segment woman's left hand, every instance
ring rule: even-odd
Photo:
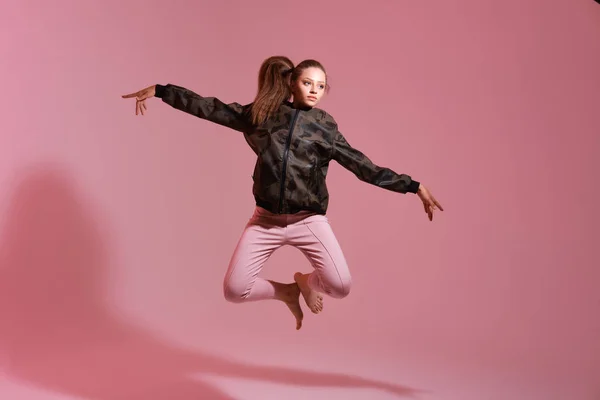
[[[438,209],[443,212],[443,209],[439,202],[436,200],[426,187],[420,184],[417,194],[422,201],[424,206],[425,213],[428,214],[429,220],[432,221],[433,217],[434,210]]]

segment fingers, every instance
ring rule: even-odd
[[[122,98],[131,98],[135,97],[136,99],[136,108],[135,115],[139,115],[140,111],[143,115],[143,111],[140,106],[140,100],[144,101],[138,97],[142,93],[138,91],[139,92],[129,93],[131,94],[122,95]]]
[[[428,219],[431,221],[433,220],[433,216],[435,209],[436,211],[436,206],[434,203],[434,202],[429,199],[425,200],[423,200],[423,204],[425,213],[428,215]]]
[[[434,212],[436,210],[444,211],[444,210],[440,203],[427,191],[423,190],[420,195],[423,203],[425,212],[428,216],[428,220],[432,221]]]
[[[433,212],[434,210],[430,202],[424,200],[423,203],[425,213],[427,214],[430,221],[432,221],[433,217]]]
[[[444,211],[444,210],[440,203],[432,196],[431,195],[431,199],[434,205],[438,208],[440,209],[438,210]]]
[[[147,110],[147,105],[146,107],[145,100],[149,97],[149,93],[147,89],[146,89],[133,93],[122,95],[122,98],[136,98],[136,106],[135,115],[139,115],[140,114],[145,115],[145,110]]]
[[[122,95],[122,98],[137,98],[137,100],[141,101],[146,99],[150,97],[149,94],[150,94],[148,90],[146,89],[144,89],[136,92],[124,95]]]
[[[133,92],[135,93],[125,94],[127,95],[122,95],[122,98],[130,98],[137,97],[140,92]]]
[[[136,114],[137,116],[139,112],[140,113],[143,115],[145,115],[144,111],[148,108],[146,106],[144,100],[140,101],[136,101]]]

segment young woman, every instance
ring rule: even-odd
[[[300,294],[313,314],[323,310],[323,293],[335,298],[342,298],[348,295],[351,285],[351,278],[345,258],[326,216],[329,196],[326,184],[326,177],[330,160],[335,161],[356,175],[360,180],[394,192],[418,194],[423,203],[425,212],[431,222],[435,209],[444,210],[424,186],[410,177],[376,165],[364,154],[351,146],[339,130],[333,117],[316,106],[328,88],[326,71],[320,63],[314,60],[306,60],[295,66],[288,57],[274,56],[264,60],[259,70],[257,94],[253,102],[245,106],[235,103],[226,104],[214,97],[204,97],[185,88],[173,85],[154,85],[122,97],[136,99],[136,115],[145,113],[147,99],[157,97],[174,108],[243,133],[245,139],[257,156],[253,177],[253,193],[257,208],[247,224],[232,256],[224,281],[224,295],[227,300],[235,303],[272,299],[283,301],[296,318],[296,330],[302,327],[303,313],[299,300]],[[266,262],[276,249],[288,244],[299,249],[311,262],[314,272],[307,274],[296,272],[293,283],[286,284],[263,279],[258,276]]]

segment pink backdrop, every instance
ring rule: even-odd
[[[233,2],[83,1],[12,1],[4,1],[1,14],[0,255],[0,398],[8,400],[125,399],[393,399],[418,393],[422,399],[465,400],[590,400],[600,398],[600,299],[597,248],[600,100],[600,6],[591,0],[471,0],[336,2],[237,1]],[[226,101],[251,102],[260,61],[273,54],[321,60],[330,72],[332,91],[321,105],[335,116],[348,139],[377,163],[411,175],[428,185],[447,210],[429,223],[416,196],[402,196],[366,185],[334,163],[330,171],[330,218],[355,277],[352,294],[342,301],[327,299],[325,312],[317,317],[308,313],[302,331],[295,331],[293,318],[281,303],[231,305],[222,298],[222,281],[229,257],[253,208],[250,177],[255,158],[240,134],[184,114],[152,99],[146,117],[134,117],[134,102],[119,97],[154,83],[174,83]],[[275,254],[263,272],[271,278],[290,282],[294,271],[310,269],[302,253],[286,247]]]

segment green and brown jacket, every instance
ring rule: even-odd
[[[277,214],[292,214],[304,209],[325,215],[329,200],[326,178],[330,161],[334,160],[351,172],[360,180],[388,190],[400,193],[416,193],[420,184],[405,174],[398,174],[390,169],[377,166],[364,154],[351,146],[339,130],[336,122],[331,115],[318,108],[297,109],[288,101],[283,102],[274,116],[260,126],[254,126],[250,121],[250,104],[242,105],[235,103],[226,104],[214,97],[203,97],[183,87],[169,84],[156,86],[156,96],[168,105],[192,115],[243,133],[246,141],[257,156],[253,177],[253,194],[257,205]]]

